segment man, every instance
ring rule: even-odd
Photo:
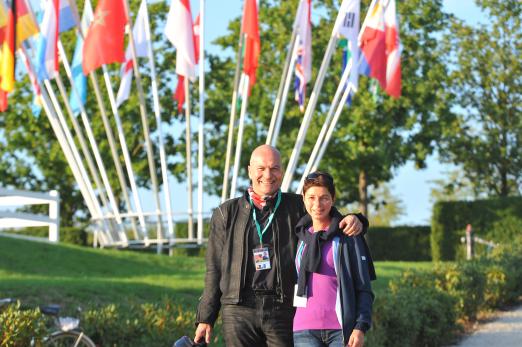
[[[223,325],[223,335],[227,346],[293,346],[292,326],[295,309],[293,305],[294,289],[296,282],[296,272],[294,262],[296,252],[297,240],[294,228],[300,218],[306,214],[301,194],[281,193],[280,189],[283,174],[279,152],[273,147],[264,144],[256,148],[252,153],[248,170],[252,185],[242,197],[227,201],[219,206],[212,215],[210,233],[206,258],[206,274],[204,291],[199,304],[196,318],[198,323],[195,335],[195,342],[210,341],[213,327],[221,308]],[[347,235],[355,235],[361,232],[363,228],[361,221],[353,215],[347,215],[339,225]]]

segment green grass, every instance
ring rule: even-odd
[[[67,245],[52,245],[0,237],[0,297],[13,297],[29,304],[59,303],[65,306],[91,306],[111,303],[124,304],[128,302],[157,302],[162,298],[167,297],[190,309],[195,309],[199,297],[203,289],[205,265],[203,257],[189,256],[160,256],[148,253],[116,250],[105,250]],[[388,281],[397,276],[407,268],[422,268],[427,269],[432,266],[432,262],[377,262],[376,267],[378,280],[373,283],[376,296],[386,290]]]

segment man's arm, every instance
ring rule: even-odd
[[[217,319],[221,305],[220,303],[221,293],[220,287],[221,273],[221,259],[224,242],[225,228],[225,219],[219,206],[214,212],[211,219],[210,231],[206,255],[206,266],[205,285],[203,293],[198,306],[196,319],[197,327],[195,337],[195,342],[199,342],[203,337],[208,344],[210,342],[212,327]]]
[[[349,236],[355,236],[360,234],[365,235],[369,227],[369,223],[366,217],[360,213],[355,214],[347,214],[339,224],[339,228],[343,230],[343,233]]]

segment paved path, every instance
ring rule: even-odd
[[[460,342],[456,347],[492,347],[496,346],[509,347],[522,347],[522,305],[521,305],[512,310],[499,313],[495,319],[489,322],[479,325],[474,333]]]

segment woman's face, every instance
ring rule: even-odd
[[[322,221],[329,220],[329,214],[334,201],[330,193],[326,187],[313,186],[308,189],[304,195],[304,202],[307,212],[311,216],[313,220]]]

